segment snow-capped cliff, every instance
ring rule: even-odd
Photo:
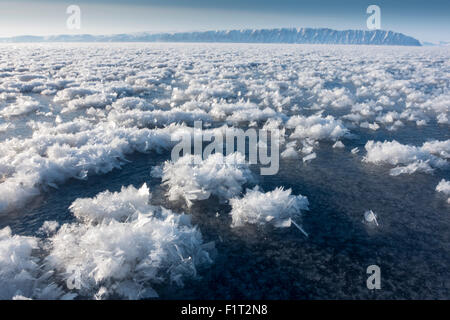
[[[325,28],[280,28],[278,29],[259,29],[255,30],[251,29],[240,30],[218,31],[187,32],[179,33],[159,33],[155,34],[149,33],[104,35],[62,35],[42,37],[36,36],[24,36],[8,38],[1,38],[0,42],[226,42],[249,43],[288,43],[311,44],[355,44],[378,45],[392,45],[421,46],[420,42],[416,39],[403,34],[390,31],[376,30],[372,31],[354,30],[347,30],[341,31]]]

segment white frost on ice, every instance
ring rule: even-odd
[[[450,181],[448,181],[444,179],[442,179],[436,187],[436,191],[439,192],[443,193],[446,195],[450,195]],[[448,203],[450,203],[450,196],[447,200]]]
[[[394,140],[390,142],[387,141],[381,142],[368,141],[365,146],[367,153],[363,160],[364,161],[377,164],[385,163],[396,166],[396,167],[391,170],[391,175],[397,175],[405,173],[413,173],[417,171],[430,172],[435,168],[443,167],[447,165],[448,151],[450,140],[444,141],[434,141],[424,143],[422,147],[418,147],[409,145],[404,145]]]
[[[305,162],[311,161],[312,160],[316,158],[317,157],[316,153],[312,153],[308,155],[304,157],[303,157],[302,161]]]
[[[369,210],[364,213],[364,218],[367,223],[373,223],[377,226],[379,226],[377,219],[377,215],[371,210]]]
[[[211,263],[210,251],[214,248],[212,243],[204,244],[199,230],[191,224],[189,215],[177,214],[165,208],[148,205],[149,191],[145,183],[139,190],[131,186],[122,188],[120,192],[105,191],[92,198],[78,199],[71,205],[71,209],[80,221],[63,225],[54,236],[48,239],[50,251],[45,260],[46,268],[54,269],[63,276],[64,280],[72,285],[74,291],[81,296],[99,299],[119,297],[133,299],[157,297],[154,286],[173,283],[182,286],[185,278],[197,277],[197,266]]]
[[[375,131],[379,129],[380,127],[377,123],[373,122],[375,123],[370,123],[366,121],[366,122],[361,123],[360,126],[360,127],[365,128],[367,128]]]
[[[313,115],[308,117],[302,116],[294,116],[289,119],[286,124],[287,128],[295,129],[289,138],[294,139],[303,139],[308,138],[316,140],[330,140],[334,141],[344,136],[349,133],[349,130],[344,126],[340,120],[337,120],[332,116],[321,117],[320,115]]]
[[[116,296],[132,299],[158,297],[157,291],[151,286],[165,283],[174,283],[182,285],[185,277],[193,277],[197,275],[196,266],[211,262],[208,252],[204,250],[201,234],[196,228],[191,226],[189,217],[184,215],[177,215],[168,210],[162,210],[158,217],[151,211],[140,214],[124,223],[113,220],[95,225],[75,223],[63,225],[55,236],[50,239],[52,249],[46,260],[47,265],[65,274],[68,281],[72,281],[78,293],[83,296],[94,297],[101,289],[103,298]],[[107,293],[103,288],[107,288]]]
[[[243,102],[242,101],[236,104],[227,104],[223,103],[217,104],[213,104],[210,112],[216,120],[227,120],[231,122],[236,123],[247,121],[249,122],[254,121],[264,121],[276,117],[278,114],[273,109],[268,107],[261,109],[255,103]]]
[[[281,129],[283,146],[285,130],[298,144],[286,143],[281,156],[287,158],[311,155],[321,139],[336,142],[333,147],[342,147],[340,140],[346,138],[351,129],[390,130],[411,126],[430,127],[437,121],[439,130],[446,130],[450,119],[449,51],[441,48],[356,47],[302,46],[279,45],[191,44],[135,44],[31,44],[0,47],[0,212],[16,210],[49,187],[57,187],[71,178],[85,179],[94,174],[104,174],[125,164],[127,155],[135,152],[168,151],[174,144],[171,137],[192,131],[191,125],[194,120],[203,120],[211,133],[231,132],[238,128],[217,125],[244,123],[257,127],[266,120],[264,127]],[[71,279],[74,274],[82,282],[82,293],[91,298],[155,296],[155,292],[143,284],[147,281],[155,288],[165,278],[177,282],[185,275],[192,275],[196,257],[203,257],[205,246],[198,241],[199,231],[186,222],[187,218],[149,205],[150,191],[144,186],[139,189],[127,187],[120,192],[104,192],[91,199],[77,199],[70,208],[79,221],[59,228],[56,222],[45,222],[40,232],[52,236],[43,247],[37,238],[13,235],[9,229],[0,230],[0,297],[5,298],[71,298],[54,281]],[[214,194],[223,200],[239,196],[251,175],[247,166],[220,165],[212,157],[192,166],[185,163],[168,163],[166,172],[153,172],[164,177],[169,197],[190,203]],[[450,141],[429,141],[419,147],[394,142],[367,142],[364,161],[392,166],[391,175],[444,168],[450,158]],[[267,223],[266,219],[285,225],[296,221],[288,219],[295,210],[284,207],[293,196],[277,189],[269,193],[250,191],[233,210],[244,222]],[[49,244],[53,250],[45,268],[39,259]],[[440,182],[436,190],[447,194],[448,181]],[[51,264],[60,271],[47,270]]]
[[[39,233],[44,234],[48,236],[52,234],[58,230],[59,224],[57,221],[45,221],[38,231]]]
[[[264,224],[269,223],[277,227],[289,227],[293,218],[297,217],[301,214],[301,210],[308,210],[308,201],[306,197],[301,195],[296,196],[291,194],[291,189],[284,190],[283,188],[277,188],[272,191],[266,193],[259,191],[258,186],[253,189],[247,189],[246,193],[243,198],[234,198],[229,201],[232,207],[230,214],[232,217],[232,227],[237,227],[245,225],[246,223],[253,224]]]
[[[38,248],[38,239],[30,237],[12,236],[10,227],[7,227],[0,230],[0,299],[10,299],[17,295],[24,295],[29,296],[33,291],[34,282],[39,268],[36,258],[33,258],[31,254],[33,250]]]
[[[213,263],[210,254],[214,249],[214,243],[204,243],[200,231],[191,224],[190,216],[183,214],[177,214],[167,209],[148,204],[149,190],[145,184],[138,190],[132,186],[123,187],[121,191],[113,193],[106,191],[99,194],[95,198],[77,199],[70,208],[78,218],[78,222],[63,224],[56,233],[41,242],[38,238],[12,235],[10,227],[0,230],[0,299],[71,299],[77,296],[95,299],[113,298],[117,297],[132,299],[149,298],[159,296],[154,287],[174,284],[182,286],[185,279],[197,277],[197,267]],[[58,223],[54,221],[47,221],[40,230],[48,235],[56,231]],[[56,281],[63,285],[55,285]]]
[[[281,158],[286,159],[294,159],[298,158],[298,152],[294,149],[295,148],[291,146],[287,148],[280,154]]]
[[[69,208],[74,215],[76,217],[80,220],[91,222],[112,221],[110,220],[122,221],[131,216],[137,212],[145,212],[149,210],[148,202],[151,196],[150,191],[145,183],[141,188],[137,189],[133,186],[123,187],[120,192],[113,192],[107,191],[99,193],[95,198],[79,198],[74,201]]]
[[[297,159],[299,155],[298,156],[298,152],[295,150],[296,144],[297,146],[297,141],[294,140],[286,144],[285,149],[280,155],[282,159]]]
[[[162,171],[162,177],[163,185],[168,187],[167,193],[168,199],[172,201],[183,200],[189,205],[192,205],[192,201],[208,199],[212,195],[218,196],[220,200],[227,200],[241,193],[243,185],[252,181],[252,174],[244,157],[241,153],[238,152],[225,156],[220,153],[216,153],[203,160],[200,155],[186,155],[180,158],[175,162],[167,161],[163,164]]]
[[[213,128],[226,122],[233,125],[243,122],[256,126],[267,120],[278,119],[280,130],[289,130],[291,138],[300,140],[299,148],[285,148],[282,157],[295,157],[295,153],[311,154],[319,140],[337,141],[345,137],[351,128],[366,127],[373,130],[380,128],[393,130],[406,125],[431,126],[435,119],[443,130],[448,125],[450,96],[447,72],[449,66],[448,51],[435,48],[421,48],[415,51],[408,48],[349,46],[345,47],[305,46],[298,50],[298,46],[276,45],[264,46],[225,44],[209,44],[205,47],[194,44],[109,44],[90,44],[31,44],[1,47],[0,124],[0,212],[18,208],[50,186],[58,186],[70,178],[85,178],[92,174],[101,174],[122,166],[128,153],[168,149],[172,146],[169,131],[175,130],[173,122],[190,124],[201,119]],[[445,154],[431,153],[437,157],[448,159],[448,150]],[[413,171],[415,168],[400,168],[399,171]],[[318,112],[310,116],[311,109]]]
[[[3,133],[8,131],[6,130],[13,129],[14,129],[14,125],[10,123],[2,123],[4,124],[0,124],[0,133]]]
[[[145,152],[152,150],[158,151],[171,148],[175,142],[171,141],[172,133],[178,130],[183,130],[184,126],[174,125],[152,130],[145,128],[141,129],[118,127],[110,123],[103,123],[93,124],[85,120],[70,121],[54,126],[39,124],[33,136],[27,139],[12,138],[0,144],[0,175],[5,176],[0,186],[0,212],[19,207],[24,205],[28,199],[40,193],[40,187],[46,185],[55,186],[70,178],[84,179],[89,175],[109,172],[115,168],[119,168],[126,162],[125,155],[136,151]]]
[[[15,102],[5,107],[1,110],[0,111],[0,115],[7,117],[19,116],[27,114],[36,111],[40,106],[39,102],[29,97],[23,96],[19,96]]]
[[[12,235],[11,228],[7,227],[0,230],[0,300],[7,299],[29,298],[36,299],[69,299],[74,296],[70,293],[64,294],[63,290],[55,284],[47,280],[54,274],[50,271],[44,273],[40,264],[40,259],[33,252],[39,249],[39,239],[32,237]]]
[[[340,141],[336,141],[333,145],[332,147],[335,148],[343,148],[346,146]]]

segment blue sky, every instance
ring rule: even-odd
[[[397,0],[381,1],[341,0],[316,0],[312,1],[290,0],[269,1],[265,0],[157,0],[109,0],[76,1],[38,0],[0,0],[0,36],[29,35],[44,35],[70,33],[112,34],[118,33],[148,31],[152,32],[255,28],[292,27],[328,27],[336,29],[366,29],[366,8],[371,4],[377,4],[381,9],[381,28],[404,33],[415,37],[423,41],[450,41],[450,1],[446,0],[417,0],[401,1]],[[81,29],[75,31],[66,29],[66,8],[71,4],[79,5],[82,13]]]

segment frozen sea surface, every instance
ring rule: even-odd
[[[450,180],[448,161],[450,154],[450,48],[408,48],[392,47],[218,44],[39,44],[31,45],[2,45],[0,53],[0,298],[79,298],[246,299],[436,299],[450,298],[450,194],[435,189],[442,180]],[[274,176],[260,176],[259,166],[215,168],[211,160],[200,163],[193,179],[190,166],[170,162],[171,135],[193,127],[194,120],[202,120],[212,132],[225,127],[275,126],[285,131],[280,152],[290,149],[280,160],[280,171]],[[256,185],[265,193],[280,187],[307,198],[309,211],[302,206],[292,218],[309,234],[308,238],[294,226],[277,227],[271,223],[249,223],[232,226],[232,198],[243,200]],[[381,268],[381,290],[366,289],[366,267],[375,264]],[[278,218],[282,198],[273,198],[268,214]],[[364,211],[374,210],[379,226],[364,222]],[[167,168],[162,178],[150,173],[157,166]],[[200,187],[203,195],[188,202]],[[301,161],[314,151],[315,159]],[[217,191],[224,184],[229,189]]]

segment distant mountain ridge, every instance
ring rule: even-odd
[[[219,31],[182,32],[168,33],[146,33],[126,34],[104,35],[91,35],[87,34],[73,35],[37,36],[20,36],[8,38],[0,38],[0,42],[14,43],[19,42],[214,42],[237,43],[285,43],[308,44],[343,44],[366,45],[389,45],[412,46],[421,46],[421,42],[412,37],[399,33],[391,31],[377,30],[368,31],[362,30],[346,30],[340,31],[327,28],[278,28],[276,29],[251,29]]]

